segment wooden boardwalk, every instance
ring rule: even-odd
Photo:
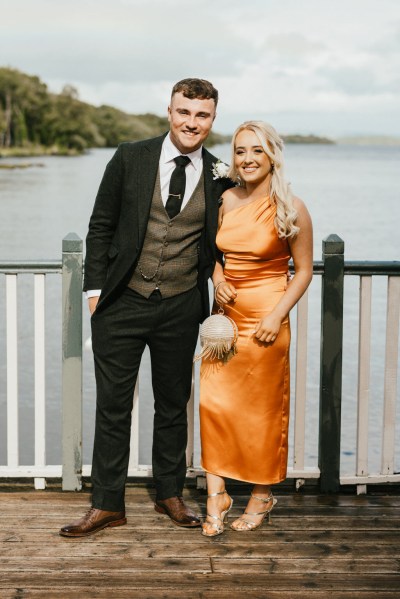
[[[270,524],[254,532],[240,534],[230,530],[213,540],[204,538],[197,529],[190,530],[177,528],[164,516],[156,514],[153,509],[152,492],[142,487],[134,487],[127,490],[127,526],[107,530],[82,540],[61,538],[58,534],[59,527],[81,515],[88,507],[89,497],[87,493],[62,493],[58,491],[0,492],[0,599],[43,598],[189,598],[226,599],[246,597],[285,599],[307,598],[311,599],[400,598],[400,497],[395,495],[376,495],[360,496],[348,495],[328,496],[281,493]],[[205,496],[201,491],[185,490],[185,497],[192,506],[204,514]],[[235,494],[233,516],[239,515],[246,499]]]

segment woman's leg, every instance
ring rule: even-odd
[[[223,516],[230,508],[232,501],[228,494],[225,491],[225,482],[224,478],[214,474],[206,473],[207,487],[207,491],[208,495],[207,500],[207,516],[205,521],[202,526],[203,530],[203,534],[210,536],[215,536],[217,529],[223,528]]]

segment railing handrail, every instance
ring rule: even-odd
[[[34,274],[61,273],[62,269],[62,260],[11,260],[9,261],[4,261],[0,262],[0,274],[17,274],[21,273]]]
[[[400,276],[400,261],[344,261],[344,274],[347,275],[374,276],[378,275],[389,276]]]
[[[351,260],[344,260],[344,275],[358,275],[362,276],[367,275],[396,276],[400,276],[400,261],[379,261],[369,260],[365,261]],[[313,261],[313,275],[324,275],[324,261]],[[294,272],[294,266],[292,261],[290,261],[289,266],[291,271]]]
[[[344,275],[367,275],[400,276],[400,261],[379,261],[369,260],[365,261],[351,260],[344,260]],[[8,274],[29,273],[36,274],[61,272],[62,268],[62,260],[10,260],[0,262],[0,274]],[[324,273],[324,262],[317,260],[313,262],[313,273],[319,275]],[[289,262],[290,271],[294,271],[294,266],[292,261]]]

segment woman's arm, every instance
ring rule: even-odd
[[[213,273],[212,277],[212,281],[214,286],[214,293],[216,302],[220,305],[223,305],[236,298],[237,295],[236,290],[233,285],[232,285],[225,280],[223,265],[217,260]],[[222,202],[219,209],[218,222],[218,230],[222,223],[224,207]]]
[[[278,334],[282,322],[304,293],[309,285],[311,281],[313,273],[313,246],[312,223],[309,213],[305,205],[299,198],[295,198],[294,203],[298,216],[296,223],[300,230],[297,236],[289,240],[289,244],[295,268],[295,274],[282,297],[271,313],[259,321],[255,329],[255,337],[261,341],[265,342],[269,342],[274,340]]]

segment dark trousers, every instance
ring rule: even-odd
[[[124,510],[124,496],[129,458],[130,431],[134,389],[141,359],[146,343],[150,351],[155,410],[152,454],[153,472],[158,500],[182,494],[186,471],[187,420],[186,407],[190,396],[193,358],[201,315],[201,297],[197,287],[187,292],[171,298],[162,298],[159,292],[155,292],[147,299],[128,289],[113,303],[92,316],[92,344],[94,353],[97,394],[95,435],[91,478],[93,487],[92,504],[96,508],[113,511]]]

